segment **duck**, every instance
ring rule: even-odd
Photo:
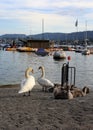
[[[46,90],[47,92],[49,88],[54,87],[54,83],[52,83],[49,79],[45,78],[45,70],[44,66],[39,66],[38,70],[41,70],[42,74],[41,75],[38,79],[37,81],[42,87],[42,91],[46,92]]]
[[[81,89],[73,85],[69,86],[71,85],[60,86],[62,85],[56,84],[55,88],[54,86],[54,91],[53,91],[55,99],[72,99],[78,97],[83,97],[87,94],[88,94],[90,90],[89,89],[87,86],[84,86],[83,89]]]
[[[60,85],[59,85],[55,87],[53,92],[54,94],[54,98],[57,99],[73,99],[73,95],[70,90],[70,86],[68,85],[67,85],[65,90],[64,87]]]
[[[30,74],[31,71],[33,73],[34,72],[32,68],[33,67],[28,67],[25,72],[25,79],[21,81],[20,90],[18,91],[19,95],[20,93],[24,93],[24,97],[25,95],[25,93],[28,92],[29,94],[28,95],[30,96],[30,93],[33,88],[35,85],[35,77],[31,75]]]
[[[85,86],[84,86],[82,90],[83,94],[83,96],[84,96],[90,92],[90,91],[89,87]]]
[[[64,99],[65,98],[63,94],[62,95],[62,90],[61,86],[57,86],[57,84],[54,88],[53,92],[55,100],[56,99]]]
[[[89,94],[89,88],[86,86],[83,87],[83,89],[78,88],[72,85],[71,88],[71,93],[72,93],[74,98],[77,97],[82,97],[86,95],[88,92]]]
[[[74,98],[72,93],[70,89],[70,85],[67,85],[67,99],[73,99]]]

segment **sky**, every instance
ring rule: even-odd
[[[64,33],[69,33],[78,31],[93,30],[93,0],[0,0],[0,35],[7,34],[23,34],[30,35],[39,34],[43,32],[46,33],[46,32],[57,33],[55,32]],[[76,28],[75,23],[78,19],[78,25]]]

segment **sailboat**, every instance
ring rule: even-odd
[[[85,45],[83,51],[82,49],[82,54],[85,55],[90,55],[90,51],[87,47],[87,40],[88,42],[87,35],[87,21],[86,24],[86,36],[84,37],[86,37],[85,41]]]
[[[85,46],[83,50],[82,51],[82,55],[90,55],[90,51],[87,47],[87,40],[85,38]]]
[[[82,52],[83,47],[77,44],[79,43],[78,36],[78,18],[75,23],[76,31],[76,40],[73,42],[76,44],[75,47],[75,52],[80,53]]]

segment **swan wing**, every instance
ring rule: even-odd
[[[38,78],[38,83],[43,86],[45,86],[54,87],[54,84],[49,80],[45,78],[40,78],[39,80]]]
[[[21,87],[18,93],[22,93],[27,92],[32,90],[32,89],[35,85],[35,78],[32,76],[31,76],[25,80],[24,79],[21,83]]]
[[[21,88],[25,85],[26,81],[26,79],[24,79],[21,81],[20,88]]]

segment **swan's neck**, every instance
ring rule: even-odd
[[[42,71],[41,78],[44,77],[45,77],[45,72],[43,67],[41,70]]]
[[[30,72],[33,72],[32,68],[28,68],[25,73],[25,77],[28,78],[30,77]]]

